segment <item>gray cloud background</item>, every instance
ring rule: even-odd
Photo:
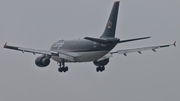
[[[180,0],[121,0],[117,28],[116,33],[116,37],[123,39],[145,36],[152,36],[152,39],[127,43],[117,45],[114,50],[120,49],[141,47],[154,45],[169,44],[176,40],[178,46],[164,49],[157,50],[157,54],[151,51],[143,52],[142,56],[137,53],[128,54],[128,58],[121,55],[114,55],[114,57],[110,59],[110,63],[106,67],[105,73],[96,73],[94,63],[67,63],[69,70],[67,73],[61,73],[57,72],[58,66],[53,60],[47,68],[39,68],[33,63],[37,55],[27,54],[29,53],[23,54],[20,52],[3,49],[1,46],[0,53],[0,101],[56,101],[60,100],[67,101],[73,100],[80,101],[115,101],[119,100],[124,101],[159,101],[176,101],[180,100],[180,58],[178,41],[180,43],[180,15],[179,10]],[[102,34],[114,1],[112,0],[75,0],[73,1],[67,0],[0,0],[0,44],[2,47],[6,41],[9,44],[25,47],[49,50],[52,43],[60,39],[73,39],[82,38],[86,36],[98,37]]]

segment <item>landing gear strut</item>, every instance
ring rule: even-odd
[[[59,62],[59,66],[58,71],[61,72],[67,72],[68,71],[68,67],[66,66],[65,65],[64,59],[62,62]]]
[[[101,72],[105,70],[105,67],[103,66],[98,66],[96,69],[97,72],[101,71],[99,72]]]

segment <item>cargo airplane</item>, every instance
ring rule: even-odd
[[[50,49],[51,50],[42,50],[26,48],[8,45],[7,46],[7,42],[4,46],[4,48],[20,51],[25,52],[33,53],[34,55],[37,54],[43,54],[35,59],[35,64],[39,67],[45,67],[49,65],[50,63],[50,59],[52,59],[57,62],[58,62],[59,66],[58,71],[61,72],[67,72],[69,67],[64,64],[68,62],[70,63],[77,62],[92,62],[97,66],[96,70],[97,72],[101,72],[105,70],[105,65],[107,65],[109,61],[109,58],[111,58],[113,54],[117,54],[116,53],[125,55],[126,57],[128,53],[138,52],[140,55],[142,51],[151,50],[155,52],[156,52],[156,49],[172,46],[172,45],[176,46],[176,41],[172,44],[171,44],[156,46],[145,47],[132,49],[126,49],[114,51],[110,51],[118,44],[133,41],[134,41],[151,38],[149,37],[145,37],[130,39],[124,40],[120,40],[120,39],[115,37],[117,19],[118,15],[119,3],[119,1],[115,1],[113,5],[109,18],[105,27],[105,29],[101,36],[99,38],[87,37],[82,38],[84,39],[72,40],[59,40],[52,45]]]

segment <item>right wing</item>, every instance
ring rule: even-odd
[[[19,47],[7,45],[7,42],[4,46],[4,48],[10,49],[14,50],[21,51],[24,53],[24,52],[33,53],[34,55],[37,54],[43,54],[51,57],[52,56],[59,56],[60,58],[68,60],[73,62],[74,60],[75,62],[74,56],[64,53],[60,52],[50,51],[42,50],[34,49]]]
[[[129,49],[122,50],[118,50],[114,52],[111,52],[111,54],[117,53],[120,54],[124,54],[126,57],[128,52],[129,53],[137,52],[141,54],[141,51],[151,50],[155,52],[156,52],[156,49],[162,48],[169,47],[173,45],[176,46],[176,41],[172,44],[165,45],[155,46],[145,47],[141,48]]]
[[[126,57],[128,52],[129,53],[138,52],[140,55],[142,51],[152,50],[152,51],[156,52],[156,49],[165,48],[166,47],[175,46],[176,48],[176,41],[172,44],[165,45],[155,46],[145,47],[141,48],[127,49],[122,50],[118,50],[114,52],[110,52],[104,56],[97,60],[97,61],[101,61],[109,58],[112,57],[112,54],[116,53],[125,55]]]

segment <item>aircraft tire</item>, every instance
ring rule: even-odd
[[[96,71],[99,72],[100,70],[99,66],[98,68],[97,66]]]
[[[58,68],[58,71],[61,72],[64,70],[62,68]]]
[[[68,67],[67,66],[64,68],[66,73],[67,70],[68,72]]]
[[[105,69],[105,67],[103,65],[101,68],[101,71],[104,71]]]

